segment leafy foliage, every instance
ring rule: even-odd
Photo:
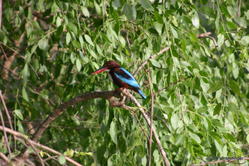
[[[214,157],[234,157],[248,155],[249,131],[249,73],[249,56],[248,52],[249,40],[249,2],[230,0],[224,1],[156,1],[152,3],[148,0],[132,1],[115,0],[111,1],[98,0],[74,1],[19,0],[14,3],[10,1],[4,2],[3,19],[3,25],[0,32],[2,74],[9,72],[9,78],[0,79],[0,86],[7,98],[7,107],[12,110],[15,121],[15,126],[18,131],[28,134],[27,122],[31,122],[36,127],[61,103],[83,93],[96,90],[112,90],[113,86],[107,78],[106,74],[95,76],[89,74],[101,66],[104,61],[112,59],[117,61],[123,66],[133,73],[139,65],[151,55],[158,52],[165,47],[170,47],[169,51],[155,59],[151,59],[145,70],[139,73],[136,77],[146,95],[150,96],[147,70],[152,73],[153,90],[156,94],[154,118],[155,126],[172,165],[185,165],[195,163]],[[146,165],[147,143],[148,130],[144,121],[138,112],[134,115],[122,109],[112,108],[103,98],[82,103],[68,110],[54,122],[39,141],[73,158],[84,165],[98,164],[103,165]],[[162,165],[162,160],[156,144],[153,144],[153,165]],[[209,38],[198,38],[197,34],[208,32],[212,32],[217,44]],[[15,54],[13,64],[8,70],[3,68],[5,61]],[[144,101],[140,100],[147,109],[151,106],[150,97]],[[64,156],[59,156],[58,163],[62,164],[66,162]],[[1,151],[6,152],[5,148],[1,146]]]

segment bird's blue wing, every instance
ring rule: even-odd
[[[138,88],[139,88],[139,86],[137,82],[134,77],[133,77],[131,73],[129,73],[126,69],[122,68],[119,68],[119,70],[116,70],[114,73],[116,77],[125,83],[131,86],[131,87]]]

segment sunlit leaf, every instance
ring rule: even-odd
[[[189,135],[196,143],[200,144],[201,142],[201,140],[199,136],[194,133],[190,132]]]
[[[87,42],[91,45],[94,46],[93,42],[92,41],[90,36],[86,34],[85,33],[84,37]]]
[[[90,17],[90,14],[87,8],[85,7],[81,7],[82,12],[85,17]]]
[[[199,28],[200,23],[198,13],[195,13],[192,18],[192,24],[197,28]]]
[[[153,10],[153,8],[150,1],[148,0],[140,0],[140,3],[144,9],[149,10]]]
[[[29,100],[28,95],[25,88],[22,88],[22,95],[23,99],[27,101],[28,103]]]
[[[58,160],[60,164],[64,165],[66,162],[65,156],[61,155],[62,156],[59,156]]]
[[[78,59],[76,59],[76,67],[78,71],[80,71],[82,66],[80,60]]]
[[[48,39],[44,38],[45,39],[41,39],[38,43],[40,49],[45,50],[47,49],[48,45]]]
[[[15,109],[14,112],[17,117],[21,120],[23,120],[23,116],[20,109]]]
[[[66,44],[69,44],[71,40],[71,36],[69,32],[66,34]]]
[[[117,143],[117,137],[116,128],[116,124],[113,120],[111,123],[109,132],[112,140],[116,145]]]

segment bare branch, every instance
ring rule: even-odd
[[[127,91],[123,91],[121,92],[127,96],[127,97],[131,98],[131,99],[136,105],[139,109],[142,114],[142,115],[146,121],[149,127],[150,125],[151,127],[151,129],[154,137],[156,141],[160,152],[162,156],[163,160],[165,166],[170,166],[170,163],[167,157],[166,153],[163,148],[160,140],[158,135],[157,134],[155,127],[152,125],[151,124],[150,118],[149,117],[146,113],[146,112],[141,105],[136,99],[135,97],[128,92]]]
[[[213,42],[216,48],[217,46],[218,48],[218,45],[214,37],[210,36],[212,33],[210,32],[205,32],[207,33],[203,33],[196,36],[199,38],[210,38]]]
[[[2,4],[3,6],[2,0],[0,0],[0,30],[2,26]]]
[[[19,139],[23,140],[30,144],[32,144],[32,145],[49,152],[60,156],[62,155],[64,155],[59,152],[46,146],[36,142],[29,139],[28,138],[27,136],[19,132],[12,130],[8,128],[6,128],[0,125],[0,130],[8,132],[8,133],[13,135]],[[72,164],[76,166],[82,166],[81,164],[68,157],[65,156],[65,159]]]
[[[245,160],[249,160],[249,157],[223,157],[222,159],[208,162],[204,162],[197,164],[193,164],[190,166],[202,166],[214,164],[223,163],[231,163],[236,161]]]
[[[103,91],[99,92],[92,92],[86,93],[80,96],[78,96],[68,101],[63,103],[50,114],[38,128],[33,136],[32,140],[37,141],[41,137],[44,132],[52,122],[62,114],[68,107],[76,105],[76,104],[90,99],[101,98],[109,99],[114,96],[118,96],[118,93],[115,91]]]
[[[0,163],[1,165],[5,165],[10,162],[9,161],[9,160],[7,156],[5,156],[1,151],[0,153],[0,158],[6,163],[2,164],[4,163]]]
[[[5,127],[5,124],[2,112],[1,108],[0,111],[0,116],[1,122],[4,127],[3,129],[4,137],[4,141],[5,143],[9,154],[11,154],[11,152],[10,148],[7,134],[5,130],[4,131]]]
[[[34,145],[29,141],[31,140],[27,140],[29,144],[35,153],[37,157],[38,156],[39,159],[42,166],[45,166],[44,162],[40,155],[39,154],[37,148],[36,150],[36,146],[35,148]]]
[[[15,44],[18,49],[18,51],[14,50],[11,50],[14,52],[13,55],[12,55],[6,59],[3,65],[3,70],[2,75],[3,79],[7,80],[9,75],[8,76],[11,67],[17,55],[19,55],[20,51],[24,49],[25,48],[20,48],[21,44],[24,40],[25,35],[25,31],[20,37],[15,43]],[[3,44],[2,42],[1,44]]]
[[[4,107],[5,113],[8,119],[11,129],[13,130],[13,126],[11,118],[8,110],[5,103],[4,98],[2,94],[2,92],[0,89],[0,96],[2,103]]]
[[[152,152],[152,138],[153,134],[152,132],[153,122],[154,106],[154,98],[155,96],[153,90],[153,85],[151,79],[151,73],[148,73],[148,79],[150,87],[151,99],[150,117],[150,122],[151,120],[150,127],[150,133],[148,143],[149,150],[147,151],[149,151],[148,154],[147,166],[151,166]]]
[[[134,73],[133,75],[136,76],[141,69],[147,64],[150,59],[153,59],[162,54],[170,49],[171,48],[168,47],[164,48],[161,50],[156,54],[152,55],[142,63]]]

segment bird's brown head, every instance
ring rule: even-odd
[[[111,69],[120,67],[120,65],[116,62],[112,60],[108,61],[106,61],[104,65],[102,66],[104,67],[102,67],[96,71],[91,74],[97,74]]]

